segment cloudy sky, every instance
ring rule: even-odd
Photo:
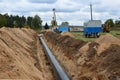
[[[68,21],[70,24],[71,25],[83,25],[83,22],[90,20],[90,15],[89,4],[92,3],[93,5],[93,19],[99,19],[103,22],[108,19],[111,18],[114,20],[117,20],[120,16],[120,0],[0,0],[0,13],[4,14],[5,13],[11,14],[14,15],[23,15],[27,17],[28,16],[34,16],[36,14],[40,16],[43,21],[43,26],[46,22],[50,25],[53,15],[52,9],[55,8],[56,8],[56,12],[57,20],[58,24],[59,24],[64,21]]]

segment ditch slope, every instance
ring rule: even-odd
[[[39,80],[54,80],[53,72],[52,71],[48,61],[44,53],[44,51],[40,42],[38,38],[37,39],[37,34],[34,30],[22,28],[23,29],[17,28],[6,28],[2,27],[4,28],[0,28],[0,79],[16,79]]]
[[[77,40],[71,37],[67,36],[63,36],[59,34],[57,34],[53,32],[48,31],[46,32],[42,32],[44,33],[44,37],[51,50],[55,53],[54,54],[65,69],[68,73],[72,79],[73,80],[120,80],[120,40],[113,36],[109,34],[104,35],[99,38],[94,42],[89,42],[87,43],[81,40]]]

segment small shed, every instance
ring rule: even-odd
[[[69,25],[65,23],[63,25],[62,23],[59,27],[59,31],[61,32],[65,31],[69,32],[70,30]]]

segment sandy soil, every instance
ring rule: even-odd
[[[19,79],[42,80],[54,80],[54,76],[52,76],[53,74],[51,70],[51,68],[45,56],[41,45],[36,37],[36,32],[30,29],[21,28],[23,29],[15,28],[0,28],[0,79]]]
[[[74,38],[74,35],[72,33],[68,32],[65,32],[65,31],[60,34],[64,36],[69,36],[73,38]]]
[[[56,57],[67,72],[71,78],[73,80],[120,80],[120,39],[118,39],[109,34],[105,35],[104,35],[99,38],[94,42],[89,42],[87,43],[81,40],[77,40],[67,35],[62,36],[61,34],[57,34],[53,32],[47,31],[41,33],[44,33],[44,38]],[[22,28],[23,29],[15,28],[0,28],[0,79],[18,79],[43,80],[55,80],[55,77],[52,70],[49,62],[47,59],[42,46],[38,39],[37,34],[34,30]]]
[[[57,58],[68,73],[72,79],[73,80],[120,80],[120,45],[120,40],[116,38],[109,34],[105,35],[104,35],[99,38],[94,42],[85,43],[84,41],[78,40],[78,41],[68,36],[62,36],[58,34],[51,32],[44,32],[44,34],[46,41],[50,48],[54,53],[54,54]]]

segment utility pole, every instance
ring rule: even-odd
[[[91,18],[91,22],[93,20],[92,11],[92,4],[90,4],[90,10]]]
[[[53,20],[57,21],[56,20],[55,8],[53,8]]]
[[[55,8],[53,8],[53,16],[54,26],[57,26],[56,19]]]

